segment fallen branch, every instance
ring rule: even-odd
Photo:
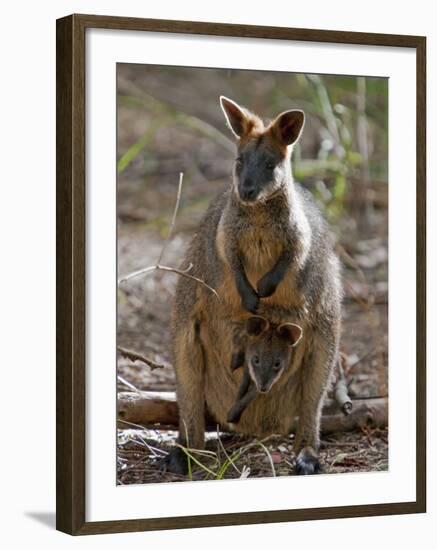
[[[127,426],[122,423],[127,422],[147,426],[159,424],[173,428],[178,426],[179,415],[175,392],[118,392],[118,417],[121,429]],[[369,398],[367,399],[353,399],[353,412],[347,416],[342,413],[338,414],[338,405],[336,401],[331,399],[326,400],[323,412],[321,429],[324,434],[354,430],[368,426],[377,427],[384,427],[388,425],[388,398]],[[217,423],[210,417],[206,417],[206,425],[214,429]]]
[[[121,356],[130,360],[134,362],[139,361],[149,366],[151,370],[160,369],[165,367],[165,365],[156,362],[142,355],[135,351],[126,349],[120,346],[117,346],[117,350]]]
[[[322,417],[321,428],[322,434],[327,434],[350,431],[367,427],[383,428],[388,425],[388,398],[373,398],[375,399],[357,400],[353,400],[353,410],[350,415],[338,414],[330,415],[324,414]]]
[[[174,392],[118,392],[118,405],[117,409],[119,421],[137,424],[145,424],[150,425],[155,424],[174,425],[178,425],[178,411],[176,399]]]

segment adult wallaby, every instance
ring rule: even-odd
[[[177,285],[172,322],[174,355],[180,422],[179,438],[182,444],[196,448],[204,447],[205,405],[218,423],[228,428],[227,413],[235,401],[241,381],[235,378],[229,368],[233,346],[232,322],[256,311],[279,325],[290,313],[298,317],[304,336],[293,357],[291,366],[270,391],[250,404],[238,425],[238,432],[259,435],[274,433],[286,434],[295,428],[296,473],[310,474],[319,471],[318,451],[321,408],[330,376],[337,354],[340,334],[341,288],[338,260],[334,252],[328,229],[309,192],[293,181],[291,165],[292,146],[299,137],[304,123],[304,112],[295,110],[284,112],[268,123],[223,96],[220,102],[229,126],[237,139],[237,152],[231,187],[212,202],[186,254],[182,267],[194,266],[190,272],[218,291],[220,301],[205,287],[188,278],[180,278]],[[169,455],[165,465],[171,471],[182,473],[187,469],[185,454],[177,447]]]

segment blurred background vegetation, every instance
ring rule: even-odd
[[[181,262],[185,249],[210,201],[230,184],[236,147],[219,105],[219,96],[224,94],[264,118],[273,118],[282,111],[295,108],[304,110],[307,122],[293,155],[293,176],[313,193],[335,234],[338,252],[343,264],[344,300],[342,349],[347,359],[350,396],[384,396],[388,394],[387,322],[388,300],[388,80],[380,78],[142,65],[117,64],[117,164],[118,268],[119,276],[156,263],[167,232],[176,197],[179,173],[184,172],[183,192],[175,229],[162,263],[175,268]],[[130,280],[118,290],[118,344],[136,351],[156,361],[171,365],[171,346],[169,328],[170,311],[177,275],[155,273]],[[119,388],[125,390],[126,382],[141,390],[174,390],[174,375],[172,367],[151,371],[118,357]],[[385,435],[373,445],[376,455],[358,469],[386,469],[388,457]],[[120,472],[120,483],[156,481],[156,468],[150,465],[149,472],[130,477]]]
[[[130,193],[135,193],[158,182],[162,192],[168,183],[172,187],[179,171],[184,171],[185,199],[191,186],[195,186],[199,200],[190,206],[202,210],[205,202],[228,183],[235,147],[219,106],[218,95],[224,94],[265,118],[272,118],[281,111],[293,108],[304,109],[307,118],[303,135],[294,152],[294,173],[296,178],[310,188],[323,205],[326,215],[335,223],[340,216],[351,215],[350,223],[366,230],[372,225],[372,207],[386,202],[388,143],[388,80],[381,78],[277,73],[257,71],[189,68],[135,65],[118,65],[118,165],[120,202]]]

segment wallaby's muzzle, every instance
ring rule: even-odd
[[[245,202],[255,202],[257,198],[258,194],[258,191],[254,185],[250,183],[245,183],[243,184],[238,186],[238,190],[240,199]]]

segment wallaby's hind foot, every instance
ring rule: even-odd
[[[296,465],[295,469],[297,475],[309,475],[318,474],[322,472],[322,468],[317,454],[311,447],[304,447],[299,453],[296,460]]]
[[[183,450],[178,447],[173,447],[167,456],[163,458],[160,462],[160,470],[163,472],[168,472],[173,473],[179,475],[186,475],[188,472],[188,462],[187,457]]]

